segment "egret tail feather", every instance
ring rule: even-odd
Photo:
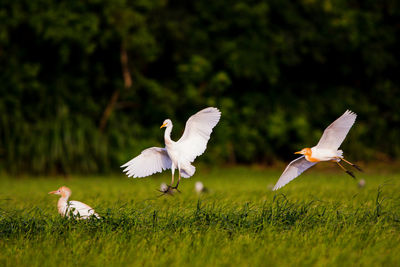
[[[188,165],[181,166],[181,172],[180,172],[182,177],[185,178],[189,178],[194,175],[194,174],[196,170],[196,168],[192,165],[190,164],[186,164]]]

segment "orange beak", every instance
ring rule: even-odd
[[[302,154],[302,152],[300,151],[296,152],[293,154]]]
[[[164,123],[164,124],[160,126],[160,129],[166,126],[167,124],[168,123]]]
[[[52,191],[47,194],[56,194],[57,193],[57,189],[56,191]]]

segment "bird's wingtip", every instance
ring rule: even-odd
[[[218,108],[214,107],[209,107],[204,110],[212,111],[215,111],[220,114],[221,114],[221,112]]]
[[[357,114],[351,110],[347,109],[344,114],[349,115],[353,115],[357,116]]]

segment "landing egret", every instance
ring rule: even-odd
[[[332,161],[338,164],[338,166],[355,179],[354,174],[343,166],[340,162],[342,160],[360,171],[362,171],[360,167],[344,159],[342,150],[338,150],[356,119],[357,115],[348,109],[344,114],[327,127],[317,145],[311,148],[306,148],[294,153],[298,154],[304,155],[292,161],[286,168],[273,189],[276,190],[284,186],[297,177],[306,170],[321,161]]]
[[[79,219],[87,219],[93,216],[98,219],[100,218],[98,214],[94,211],[94,209],[87,205],[81,202],[77,201],[68,201],[69,198],[71,194],[71,190],[67,187],[63,186],[58,189],[59,190],[49,192],[49,194],[61,195],[61,197],[58,202],[57,206],[58,208],[58,212],[63,216],[71,217]]]
[[[213,129],[219,121],[222,113],[215,107],[208,107],[191,116],[186,123],[185,129],[181,138],[176,142],[172,140],[170,136],[173,126],[172,122],[169,118],[164,121],[160,128],[167,127],[164,134],[165,148],[156,147],[152,147],[142,151],[140,155],[134,158],[121,166],[128,177],[145,177],[167,169],[171,169],[172,175],[171,184],[162,192],[166,193],[178,188],[181,177],[188,178],[194,175],[195,171],[195,167],[191,164],[197,156],[200,156],[206,150],[207,144]],[[176,186],[173,186],[174,182],[174,175],[175,169],[178,169],[179,177]]]

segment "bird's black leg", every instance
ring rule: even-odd
[[[344,167],[338,162],[336,162],[340,168],[346,172],[348,174],[354,179],[356,178],[354,174],[350,171],[348,170]]]
[[[173,195],[173,191],[174,187],[173,188],[174,178],[174,172],[172,172],[171,183],[171,184],[167,186],[164,190],[157,190],[164,194],[160,195],[161,196],[165,195],[166,194]]]
[[[178,170],[179,177],[176,185],[177,186],[172,187],[172,189],[174,189],[178,191],[179,192],[181,192],[177,189],[181,179],[180,170],[179,168]]]
[[[363,172],[363,171],[358,165],[354,164],[343,158],[340,159],[344,161],[356,169],[361,172]]]

